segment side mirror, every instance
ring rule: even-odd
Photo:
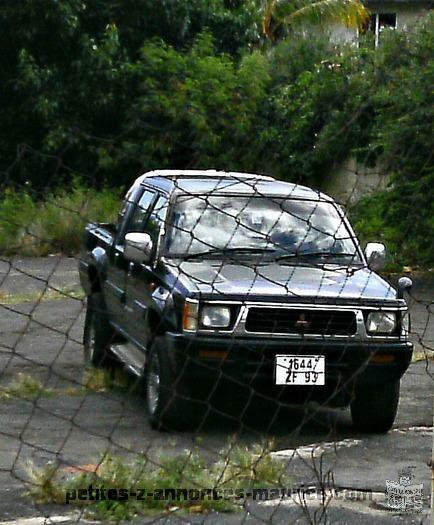
[[[410,293],[413,283],[413,282],[410,278],[406,277],[401,277],[398,281],[398,295],[399,299],[404,297],[404,293],[406,290],[409,294]]]
[[[152,251],[153,244],[150,235],[147,233],[134,232],[126,233],[125,240],[125,245],[124,256],[126,259],[136,263],[146,263],[150,262]]]
[[[382,269],[385,265],[386,259],[386,249],[383,243],[367,243],[365,250],[365,255],[367,262],[369,268],[374,271],[378,271]]]

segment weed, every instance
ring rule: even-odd
[[[84,299],[84,294],[82,290],[76,287],[66,287],[58,289],[50,288],[43,291],[36,291],[25,293],[15,294],[11,294],[0,292],[0,304],[7,304],[12,305],[27,302],[35,302],[48,300],[75,299],[80,300]]]
[[[4,387],[0,387],[0,399],[7,400],[13,398],[20,398],[32,401],[41,397],[48,397],[53,395],[54,391],[45,387],[40,381],[29,374],[22,373],[18,373],[16,379],[10,384]]]
[[[201,455],[195,451],[187,451],[171,456],[160,452],[153,461],[142,455],[138,455],[133,462],[128,462],[118,456],[108,455],[104,456],[95,472],[81,472],[62,478],[57,470],[50,465],[39,471],[32,470],[32,487],[28,493],[33,500],[41,503],[60,502],[59,494],[63,494],[64,502],[68,493],[92,486],[93,492],[104,490],[107,494],[110,489],[115,489],[118,494],[120,489],[134,490],[137,494],[140,489],[145,489],[145,497],[141,500],[133,498],[122,500],[73,500],[75,504],[86,505],[90,513],[98,519],[118,521],[130,519],[136,516],[163,510],[170,512],[179,511],[192,513],[216,510],[221,512],[234,511],[241,508],[240,503],[233,494],[221,499],[180,497],[173,499],[154,496],[164,494],[165,489],[183,488],[196,489],[245,489],[289,486],[290,481],[285,472],[285,465],[271,455],[271,443],[263,446],[244,447],[236,446],[220,452],[223,459],[209,466]]]
[[[434,360],[434,350],[424,349],[426,348],[420,347],[416,347],[413,353],[412,359],[412,363],[417,363],[415,362],[423,361]]]
[[[97,392],[104,392],[110,389],[113,385],[113,379],[111,371],[101,368],[93,368],[84,371],[83,381],[84,389],[88,391]]]
[[[29,487],[25,494],[27,496],[34,502],[37,504],[42,504],[48,501],[52,503],[64,503],[65,499],[64,492],[61,486],[57,483],[58,466],[50,462],[47,465],[40,469],[31,463],[28,465],[27,472],[29,479]]]
[[[222,452],[223,460],[215,464],[213,469],[222,486],[232,488],[255,487],[266,488],[284,484],[289,482],[285,472],[285,464],[277,460],[270,454],[274,444],[272,442],[261,445],[257,444],[251,447],[244,446],[230,446]]]
[[[84,371],[83,383],[85,390],[96,392],[105,392],[105,391],[118,389],[122,391],[132,391],[136,386],[137,380],[129,375],[121,368],[108,369],[102,368],[92,368]]]
[[[137,379],[126,373],[121,367],[117,368],[90,368],[85,370],[82,379],[82,386],[72,386],[62,390],[61,392],[69,396],[76,396],[85,395],[90,392],[97,393],[119,390],[125,392],[132,392],[137,386]]]

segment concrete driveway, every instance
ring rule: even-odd
[[[243,512],[221,516],[214,514],[187,517],[189,523],[258,523],[263,521],[277,523],[385,523],[429,523],[430,469],[427,464],[431,456],[433,409],[434,361],[425,358],[411,365],[402,382],[402,393],[398,416],[393,430],[386,435],[368,436],[353,432],[348,411],[283,409],[272,425],[267,417],[271,407],[258,399],[244,426],[215,413],[197,433],[154,432],[147,424],[140,391],[117,390],[100,393],[71,394],[83,381],[81,344],[85,302],[74,294],[78,286],[77,260],[53,257],[44,259],[0,261],[0,386],[8,385],[19,372],[30,373],[56,392],[54,396],[42,397],[32,402],[14,398],[0,401],[0,521],[17,521],[42,516],[60,516],[58,523],[78,522],[72,508],[33,505],[23,494],[29,461],[41,466],[53,460],[65,466],[95,464],[107,450],[127,456],[144,450],[150,458],[160,450],[171,454],[196,446],[209,462],[216,459],[231,437],[241,444],[251,444],[264,439],[273,439],[276,456],[286,463],[295,485],[305,487],[333,481],[334,486],[373,494],[365,501],[331,500],[326,516],[322,516],[319,499],[312,497],[303,508],[290,500],[279,502],[248,502]],[[414,337],[419,353],[434,347],[434,315],[433,304],[434,278],[416,278],[411,303]],[[386,479],[398,481],[399,471],[411,466],[415,482],[424,486],[424,507],[421,513],[396,513],[385,508]],[[185,518],[173,516],[163,523],[185,522]]]

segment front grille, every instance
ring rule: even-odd
[[[245,327],[247,332],[278,334],[333,335],[354,335],[357,329],[355,313],[350,311],[332,311],[299,309],[277,308],[263,308],[255,307],[249,309]]]

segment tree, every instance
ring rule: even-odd
[[[336,22],[345,24],[348,27],[362,27],[368,17],[368,12],[360,0],[264,0],[262,20],[262,28],[263,36],[269,40],[274,40],[280,36],[282,36],[282,32],[290,31],[297,27],[305,25],[316,25]]]

